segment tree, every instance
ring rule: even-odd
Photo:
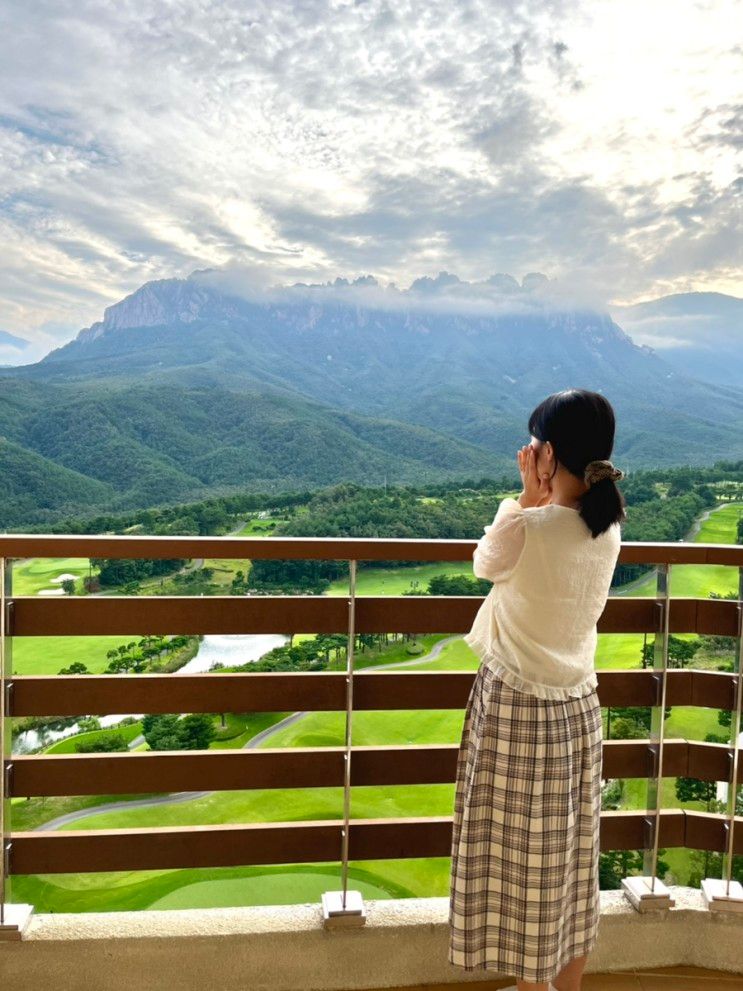
[[[611,850],[599,855],[599,882],[601,890],[615,890],[620,888],[622,879],[636,873],[644,874],[643,861],[643,852],[636,850]],[[656,867],[656,876],[663,881],[669,869],[669,864],[662,859],[662,855],[666,851],[659,849]]]
[[[145,715],[142,720],[142,732],[151,750],[170,750],[207,749],[210,743],[216,736],[213,723],[213,715],[197,713],[182,717],[176,714],[167,714]]]
[[[79,661],[75,661],[66,668],[63,668],[59,670],[58,674],[62,675],[71,674],[85,674],[89,673],[85,664]]]
[[[80,753],[111,752],[123,752],[128,750],[128,746],[122,734],[118,733],[112,733],[98,739],[90,741],[83,741],[75,743],[75,750]]]
[[[178,723],[182,742],[182,749],[207,749],[210,743],[216,736],[212,715],[205,713],[195,713],[184,716]]]
[[[668,653],[668,668],[683,668],[695,655],[701,646],[701,642],[697,637],[693,640],[688,640],[669,634]],[[642,652],[642,667],[646,669],[653,666],[655,643],[643,643]]]

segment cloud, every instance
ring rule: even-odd
[[[565,3],[422,0],[255,0],[183,0],[174,6],[153,0],[37,0],[5,0],[0,11],[0,232],[5,250],[0,282],[0,327],[46,341],[44,326],[81,327],[98,319],[103,308],[147,281],[217,267],[253,272],[258,282],[333,279],[338,273],[370,273],[400,284],[447,269],[477,282],[498,271],[544,271],[585,297],[626,299],[696,285],[731,289],[741,275],[735,240],[736,51],[728,43],[733,5],[726,0],[680,6],[671,0]]]
[[[332,306],[355,306],[365,310],[383,310],[401,313],[440,313],[491,318],[503,316],[574,312],[581,309],[594,312],[603,309],[601,301],[567,282],[553,281],[539,273],[527,273],[520,282],[507,274],[498,274],[481,281],[462,280],[456,275],[442,271],[434,278],[426,277],[418,279],[405,289],[391,282],[385,284],[370,275],[353,278],[338,277],[325,282],[267,283],[265,271],[232,266],[227,268],[194,272],[187,281],[261,305],[293,305],[299,302]]]

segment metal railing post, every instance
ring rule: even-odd
[[[342,835],[341,864],[342,890],[323,892],[322,899],[324,924],[326,928],[356,926],[364,925],[366,918],[365,910],[361,893],[357,891],[347,891],[348,874],[351,784],[352,725],[355,636],[355,612],[357,560],[349,560],[349,582],[346,687],[344,772],[344,805]]]
[[[651,766],[647,789],[646,844],[643,855],[643,875],[623,878],[621,883],[626,897],[638,911],[643,912],[670,908],[675,904],[669,888],[657,877],[657,866],[662,798],[664,739],[664,727],[668,666],[671,563],[664,563],[657,566],[657,593],[656,604],[659,622],[654,641],[653,662],[657,692],[651,711],[650,744],[648,750]]]
[[[11,708],[12,676],[12,624],[11,620],[12,560],[8,558],[0,558],[0,759],[2,764],[0,776],[0,939],[20,939],[31,917],[33,906],[19,903],[14,904],[10,902],[11,812],[12,734]]]
[[[741,745],[743,696],[743,568],[739,568],[738,577],[737,629],[734,664],[735,679],[731,715],[731,740],[732,750],[726,800],[726,848],[722,857],[722,878],[704,878],[700,883],[706,906],[709,910],[743,912],[743,884],[731,878],[734,854],[735,821],[738,791],[738,770]]]

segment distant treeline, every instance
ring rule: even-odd
[[[485,525],[491,522],[503,495],[520,491],[520,478],[516,473],[507,476],[442,482],[437,484],[374,487],[348,482],[313,491],[278,494],[256,493],[234,494],[181,505],[155,507],[121,514],[69,518],[43,530],[60,533],[123,533],[132,531],[155,535],[221,535],[242,519],[263,512],[276,518],[272,534],[292,536],[452,539],[479,539]],[[621,528],[624,541],[676,541],[684,539],[698,516],[717,502],[713,486],[725,483],[740,484],[743,493],[743,461],[721,461],[710,467],[687,466],[630,472],[619,484],[628,506],[628,517]],[[254,560],[250,572],[241,578],[241,590],[323,591],[332,581],[348,574],[346,561]],[[173,570],[184,562],[112,561],[103,563],[102,585],[114,585]],[[620,585],[647,572],[649,565],[619,565],[613,582]],[[405,568],[421,562],[361,561],[359,567],[381,566]],[[737,541],[743,542],[740,526]]]

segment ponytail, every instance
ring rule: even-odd
[[[590,487],[579,499],[580,506],[579,513],[595,538],[605,531],[616,522],[621,522],[626,519],[625,502],[623,495],[616,485],[616,481],[611,472],[594,481],[587,481]],[[619,472],[619,478],[624,477],[620,469],[614,469],[614,472]]]

